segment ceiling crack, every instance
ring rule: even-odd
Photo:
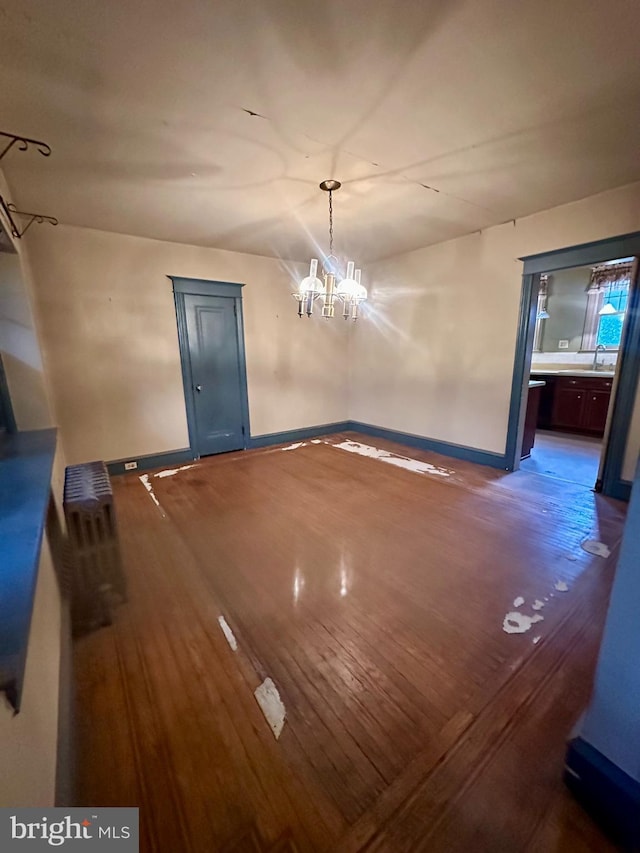
[[[240,108],[251,117],[259,117],[266,120],[270,120],[269,118],[259,113],[246,108]]]
[[[396,174],[409,183],[414,184],[422,188],[476,208],[494,216],[500,216],[498,212],[492,209],[468,200],[417,180],[407,177],[401,170],[397,170]],[[378,162],[372,161],[352,151],[343,148],[342,151],[347,155],[376,168],[383,168],[387,171],[392,171]],[[258,117],[268,121],[273,121],[270,118],[261,114],[246,108],[240,108],[251,117]],[[304,135],[310,140],[316,144],[325,146],[327,143],[316,138],[304,131]],[[515,226],[515,220],[510,217],[503,222],[513,222]],[[308,158],[309,155],[304,155]]]

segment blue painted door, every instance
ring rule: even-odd
[[[245,380],[241,366],[235,299],[228,297],[185,294],[184,300],[193,401],[190,430],[197,446],[193,449],[201,456],[244,448],[243,415],[243,400]]]

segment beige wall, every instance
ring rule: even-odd
[[[68,463],[98,458],[109,460],[159,453],[189,446],[172,287],[168,275],[245,283],[243,298],[251,434],[258,435],[346,419],[348,383],[342,372],[346,358],[348,333],[344,323],[323,321],[320,317],[298,319],[291,292],[295,287],[294,277],[302,271],[273,259],[65,226],[30,231],[28,245],[42,320],[43,340],[48,359],[48,370]]]
[[[631,232],[640,228],[640,184],[635,184],[478,233],[389,259],[368,270],[371,298],[366,317],[353,331],[350,415],[352,419],[503,454],[505,449],[522,271],[520,257]],[[635,419],[634,432],[640,432],[640,417]]]

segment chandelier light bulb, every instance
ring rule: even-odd
[[[354,262],[350,261],[347,267],[347,275],[340,283],[337,289],[337,295],[343,300],[343,319],[349,319],[356,320],[358,316],[358,308],[360,303],[367,299],[367,290],[361,283],[361,269],[354,270]]]
[[[358,286],[358,282],[354,279],[354,269],[355,265],[353,261],[349,261],[347,267],[347,272],[345,278],[339,283],[337,292],[341,299],[350,300],[355,290]]]
[[[322,281],[317,276],[317,271],[318,259],[311,259],[309,275],[302,279],[299,288],[299,293],[304,294],[312,293],[315,294],[321,292],[324,288]]]
[[[298,316],[302,317],[305,312],[310,317],[312,313],[314,300],[320,296],[324,291],[324,286],[321,280],[317,276],[318,259],[313,258],[310,263],[309,275],[304,278],[299,285],[298,292],[293,294],[298,301]]]

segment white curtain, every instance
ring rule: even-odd
[[[590,287],[587,293],[587,305],[585,317],[585,321],[581,345],[581,350],[595,350],[600,318],[599,312],[602,306],[604,297],[604,289],[596,285],[595,287]]]

